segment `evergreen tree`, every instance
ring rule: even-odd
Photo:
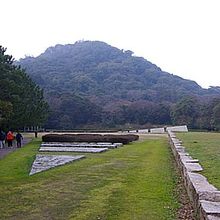
[[[13,64],[13,57],[5,54],[6,49],[0,46],[0,77],[1,81],[0,86],[0,127],[21,128],[27,126],[38,126],[42,125],[47,117],[48,107],[47,103],[43,100],[43,92],[26,74],[24,70],[17,66]]]

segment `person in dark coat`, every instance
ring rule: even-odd
[[[16,138],[17,146],[17,148],[20,148],[21,146],[21,142],[23,138],[23,137],[19,131],[18,131],[15,138]]]
[[[4,148],[6,136],[5,132],[0,128],[0,148]]]

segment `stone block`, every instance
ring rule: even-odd
[[[220,202],[220,191],[204,191],[197,193],[199,194],[199,198],[200,200],[204,200],[216,202]]]
[[[220,217],[212,215],[207,215],[207,220],[220,220]]]
[[[176,151],[182,153],[186,152],[185,151],[185,148],[180,146],[178,146],[177,148],[176,146]]]
[[[100,153],[108,150],[108,148],[94,148],[90,147],[92,148],[78,147],[42,147],[38,150],[41,152],[76,152],[93,153]]]
[[[192,172],[198,172],[203,170],[203,169],[199,163],[184,163],[185,168],[186,166],[187,171]]]
[[[201,207],[207,215],[214,215],[220,217],[220,202],[213,202],[204,200],[200,200]]]
[[[152,128],[154,129],[150,129],[150,133],[157,133],[158,134],[165,133],[165,132],[164,128]]]
[[[206,177],[205,177],[202,175],[198,173],[196,173],[188,172],[188,176],[193,186],[198,194],[201,192],[208,191],[217,191],[216,187],[215,187],[208,182]]]
[[[149,133],[149,129],[140,129],[139,128],[138,133]]]
[[[186,125],[182,125],[184,126],[179,126],[167,127],[167,131],[178,132],[188,132],[188,129]]]
[[[187,155],[179,154],[181,155],[179,155],[182,162],[185,162],[193,160],[193,158],[191,156]]]

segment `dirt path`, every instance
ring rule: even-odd
[[[16,146],[16,142],[13,142],[13,147],[8,148],[7,144],[5,144],[5,148],[1,149],[0,150],[0,159],[1,159],[9,153],[18,149]],[[26,145],[28,143],[33,139],[31,138],[24,138],[22,142],[22,146]]]

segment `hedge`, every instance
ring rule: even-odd
[[[42,136],[42,141],[45,142],[101,142],[120,143],[127,144],[130,142],[135,141],[139,139],[139,137],[140,136],[131,134],[125,135],[110,135],[92,134],[49,134]]]

